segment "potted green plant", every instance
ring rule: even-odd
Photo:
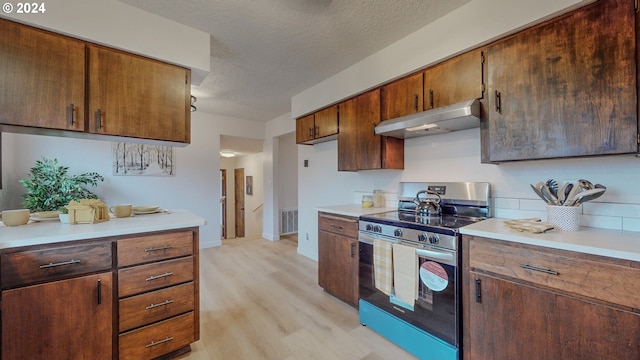
[[[85,186],[97,186],[98,182],[104,181],[104,178],[96,172],[91,172],[78,175],[70,175],[67,167],[59,164],[57,159],[49,159],[43,158],[36,161],[35,166],[30,169],[30,173],[27,178],[19,180],[22,185],[26,188],[27,193],[23,195],[23,203],[24,207],[29,209],[33,212],[46,211],[61,211],[63,214],[67,212],[65,207],[72,200],[78,201],[85,198],[91,198],[96,199],[97,195],[85,188]]]

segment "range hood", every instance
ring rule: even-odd
[[[379,135],[389,136],[403,139],[421,136],[434,135],[472,128],[480,127],[480,105],[479,100],[475,99],[447,106],[383,121],[375,128],[375,133]]]

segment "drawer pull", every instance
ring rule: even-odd
[[[81,260],[73,259],[72,260],[58,263],[51,263],[39,266],[40,269],[44,269],[49,268],[63,266],[68,265],[79,264]]]
[[[331,227],[338,230],[342,230],[343,228],[343,227],[338,225],[332,224],[331,223]]]
[[[145,280],[147,281],[151,281],[167,277],[173,275],[173,273],[171,272],[166,272],[165,274],[154,276],[150,276],[150,277]]]
[[[554,275],[558,275],[559,273],[556,271],[550,269],[546,269],[534,266],[527,264],[520,264],[519,267],[529,270],[541,272]]]
[[[152,341],[151,342],[151,343],[146,345],[147,349],[148,348],[167,342],[174,340],[173,339],[173,337],[167,337],[164,339],[156,342]]]
[[[170,245],[165,245],[165,246],[153,248],[149,248],[144,250],[146,252],[150,252],[166,250],[174,248]]]
[[[148,310],[159,307],[168,305],[174,302],[175,301],[171,300],[168,299],[164,301],[164,302],[156,304],[152,304],[146,307],[146,310]]]

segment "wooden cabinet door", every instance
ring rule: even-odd
[[[404,140],[375,135],[375,127],[380,121],[380,90],[376,89],[346,101],[340,104],[340,131],[338,135],[338,171],[351,171],[375,169],[404,169]]]
[[[0,18],[0,102],[0,123],[5,124],[79,131],[84,131],[85,125],[85,46],[83,42],[33,28]]]
[[[318,242],[318,283],[327,292],[353,306],[357,306],[358,298],[357,273],[358,269],[358,240],[325,231],[320,231]]]
[[[89,46],[90,53],[89,62],[89,132],[100,134],[123,136],[137,138],[161,140],[190,143],[190,74],[189,70],[176,66],[98,46]]]
[[[536,159],[629,153],[636,153],[638,127],[637,118],[635,13],[633,1],[621,0],[602,0],[575,11],[563,17],[524,31],[488,47],[488,125],[482,127],[483,162]]]
[[[549,360],[566,359],[640,359],[640,315],[611,307],[588,302],[574,298],[486,276],[471,272],[467,288],[469,309],[464,314],[469,317],[466,338],[464,358],[472,360],[495,359]]]
[[[382,120],[385,120],[422,111],[423,109],[423,73],[421,72],[385,85],[381,88],[381,114]]]
[[[334,105],[327,108],[323,109],[319,111],[314,114],[315,128],[315,138],[320,138],[328,136],[338,134],[338,105]]]
[[[425,110],[441,107],[473,99],[479,99],[483,97],[483,79],[482,75],[483,61],[483,53],[481,49],[477,49],[458,56],[425,70],[424,75],[424,106]]]
[[[299,144],[304,142],[313,140],[315,133],[314,114],[311,114],[301,118],[296,119],[296,143]]]
[[[113,302],[113,288],[112,273],[106,272],[98,274],[9,290],[2,292],[2,359],[84,359],[88,360],[99,359],[112,359],[113,323],[112,306]]]

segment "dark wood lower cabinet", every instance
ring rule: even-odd
[[[112,359],[113,313],[113,275],[110,271],[103,273],[19,288],[2,292],[2,359],[49,359],[53,360],[84,359],[89,360]]]
[[[464,236],[462,241],[463,257],[463,351],[465,360],[510,359],[526,360],[597,359],[640,360],[640,300],[637,289],[640,264],[631,261],[473,236]]]
[[[471,273],[471,280],[468,284],[468,292],[474,299],[470,301],[469,312],[469,339],[465,347],[465,359],[513,359],[528,360],[591,359],[640,359],[640,316],[634,313],[599,304],[592,303],[575,298],[474,273]],[[477,282],[479,290],[479,301],[475,300]]]
[[[358,225],[358,218],[346,217],[323,213],[319,213],[318,253],[318,283],[325,291],[355,307],[358,305],[358,241],[357,237]]]

